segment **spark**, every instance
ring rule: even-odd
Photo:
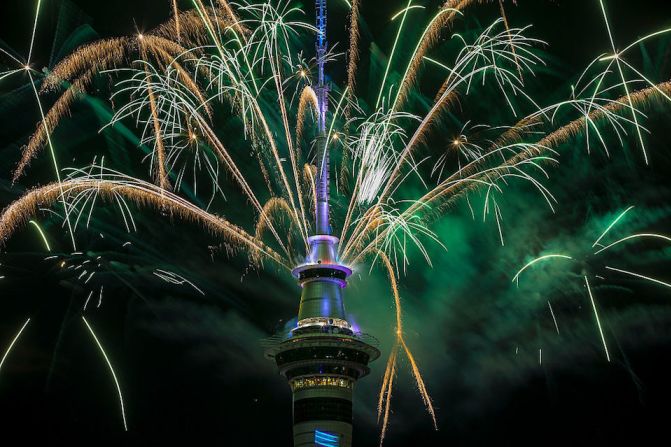
[[[82,319],[88,329],[100,351],[104,358],[114,380],[118,395],[123,423],[124,429],[126,431],[128,431],[124,404],[123,397],[120,385],[113,367],[101,343],[96,335],[94,331],[84,316],[82,316]]]
[[[388,59],[382,81],[380,85],[380,89],[376,103],[375,108],[378,109],[382,95],[391,64],[395,53],[398,42],[402,33],[407,14],[410,9],[411,4],[413,0],[409,0],[406,8],[402,10],[403,15],[394,41],[390,55]]]
[[[350,22],[350,33],[349,38],[350,44],[348,53],[349,59],[347,74],[347,85],[351,96],[354,92],[359,55],[358,45],[359,39],[359,27],[358,23],[359,17],[359,2],[362,0],[352,0]]]
[[[425,7],[420,5],[410,5],[412,6],[407,6],[407,7],[401,10],[392,16],[391,21],[393,21],[399,16],[407,11],[411,9],[425,9]]]
[[[615,271],[621,273],[632,276],[652,282],[666,287],[671,288],[671,284],[637,273],[633,272],[612,267],[606,266],[605,268],[609,270]]]
[[[318,99],[315,91],[310,86],[306,86],[301,93],[298,104],[296,129],[295,133],[296,135],[296,141],[301,141],[303,136],[304,121],[306,115],[309,110],[312,110],[314,116],[319,115],[319,110]]]
[[[437,33],[455,17],[463,14],[460,10],[448,6],[451,0],[448,0],[445,5],[431,20],[423,32],[413,52],[408,65],[402,77],[396,97],[391,109],[395,109],[401,98],[405,96],[405,92],[408,86],[415,77],[419,65],[429,48],[437,38]]]
[[[560,334],[559,328],[558,325],[553,309],[549,300],[547,302],[556,330],[558,335]]]
[[[634,123],[644,158],[645,164],[648,165],[649,163],[648,157],[637,116],[637,112],[634,106],[626,79],[625,79],[621,61],[619,57],[615,57],[614,59],[619,72],[623,87],[624,87],[627,99]],[[612,49],[614,54],[618,54],[605,7],[604,0],[599,0],[600,5]]]
[[[83,311],[86,311],[88,304],[91,298],[94,291],[92,290],[91,290],[85,302],[83,307]]]
[[[342,105],[347,96],[348,88],[345,88],[336,106],[333,117],[330,124],[325,142],[325,151],[324,149],[323,154],[322,160],[319,161],[319,171],[323,170],[324,166],[325,166],[326,156],[328,152],[328,145],[332,138],[333,130],[335,123],[340,111],[341,111]]]
[[[6,359],[26,327],[30,321],[30,318],[28,318],[23,325],[19,330],[10,343],[3,356],[0,360],[0,372],[2,369],[2,367]]]
[[[165,281],[173,284],[180,285],[186,284],[190,286],[202,295],[204,296],[205,294],[202,290],[193,283],[184,277],[176,273],[160,269],[156,269],[153,274]]]
[[[437,422],[434,408],[422,376],[414,356],[407,345],[404,338],[401,314],[401,302],[393,266],[388,258],[383,252],[379,252],[379,257],[382,261],[389,276],[391,287],[393,293],[396,315],[396,336],[397,340],[389,360],[387,368],[389,375],[385,374],[388,381],[386,391],[383,387],[382,393],[386,393],[386,401],[385,412],[381,437],[381,443],[384,438],[384,434],[388,423],[389,405],[390,400],[396,361],[396,355],[399,347],[402,347],[410,363],[412,372],[417,384],[418,390],[428,412],[432,419],[434,427],[437,431]],[[382,410],[380,403],[378,405],[378,411]],[[379,402],[383,400],[383,396],[380,396]]]
[[[45,234],[44,233],[38,224],[38,223],[33,220],[30,220],[29,223],[30,223],[36,228],[42,239],[48,252],[51,252],[51,249]]]
[[[661,239],[668,242],[671,242],[671,237],[659,234],[651,233],[643,233],[639,234],[635,234],[627,236],[616,241],[600,249],[594,253],[595,255],[607,250],[612,247],[624,242],[632,239],[645,238]]]
[[[48,126],[36,86],[34,80],[30,71],[28,73],[33,91],[35,96],[46,135],[56,176],[61,193],[62,194],[61,178],[55,151],[51,138],[51,132]],[[65,220],[67,224],[73,249],[76,250],[76,242],[72,225],[70,221],[69,212],[64,200],[62,200],[65,216]]]
[[[1,48],[0,47],[0,52],[10,58],[20,66],[24,69],[27,64],[26,64],[16,57],[7,51]],[[21,71],[21,69],[17,70],[14,71]]]
[[[179,13],[178,4],[177,0],[173,0],[172,2],[173,10],[173,15],[175,23],[177,38],[178,42],[181,41],[181,33],[180,24]]]
[[[594,298],[593,297],[590,285],[587,276],[584,276],[585,283],[587,288],[592,307],[595,317],[603,346],[606,357],[608,362],[610,362],[610,356],[608,348],[602,328],[601,322],[598,313]]]
[[[501,245],[501,246],[505,246],[504,242],[502,226],[501,225],[502,218],[500,209],[495,200],[494,202],[494,206],[495,212],[494,212],[499,234]]]
[[[154,126],[155,144],[155,151],[157,156],[156,169],[157,183],[164,189],[169,189],[170,185],[168,179],[168,174],[166,170],[166,151],[162,134],[162,131],[158,114],[156,99],[150,80],[151,75],[148,67],[145,63],[144,68],[147,79],[147,95],[149,99],[149,107],[151,112],[152,120]],[[147,53],[144,45],[141,45],[141,53],[144,59],[147,59]],[[139,40],[144,39],[140,33]]]
[[[391,399],[393,387],[393,383],[396,373],[396,348],[393,352],[388,365],[388,374],[386,382],[386,389],[382,391],[386,394],[385,398],[384,413],[380,436],[380,447],[382,446],[387,430],[389,422],[389,417],[391,406]]]
[[[41,4],[41,0],[38,0],[36,10],[33,28],[31,38],[28,57],[26,65],[26,70],[30,70],[30,67],[29,67],[32,56],[36,32],[40,9]]]
[[[451,71],[451,69],[446,65],[434,59],[427,56],[423,56],[423,59],[435,64],[440,67],[449,71]]]
[[[519,286],[519,276],[528,268],[539,262],[549,259],[558,258],[573,260],[571,256],[560,254],[548,254],[550,255],[545,255],[537,258],[529,262],[518,271],[513,278],[511,282],[516,282]]]
[[[634,206],[630,206],[626,209],[613,220],[606,229],[593,244],[592,247],[595,247],[606,234],[625,216],[630,210],[634,208]]]

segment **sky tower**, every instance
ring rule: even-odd
[[[326,37],[327,13],[326,0],[316,0],[316,51],[318,70],[318,83],[315,89],[319,104],[318,123],[319,134],[316,140],[315,163],[317,167],[316,186],[315,234],[308,238],[309,250],[305,263],[295,268],[293,273],[302,289],[297,326],[286,333],[277,334],[269,340],[266,356],[275,360],[280,373],[288,380],[293,396],[293,434],[295,447],[350,447],[352,443],[352,396],[354,383],[369,372],[368,363],[381,355],[371,338],[353,329],[346,316],[343,295],[351,270],[338,262],[337,251],[338,238],[332,235],[329,218],[329,153],[326,129],[329,87],[325,80],[324,69],[328,44]]]

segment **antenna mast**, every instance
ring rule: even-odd
[[[330,167],[328,145],[326,130],[326,119],[328,107],[328,87],[325,81],[324,71],[328,46],[326,37],[327,15],[327,0],[316,0],[316,26],[318,30],[316,40],[316,53],[318,68],[318,84],[316,88],[319,109],[318,114],[318,121],[319,135],[317,139],[316,164],[318,171],[316,178],[316,235],[331,235],[329,219],[329,184],[330,180],[329,173]]]

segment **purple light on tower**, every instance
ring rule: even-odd
[[[318,83],[316,92],[319,104],[319,119],[318,123],[320,132],[325,134],[326,128],[326,114],[328,107],[328,88],[325,83],[325,78],[324,71],[326,59],[326,55],[328,48],[328,43],[326,37],[327,13],[326,0],[316,0],[316,28],[318,29],[316,41],[316,53],[318,68]]]
[[[325,81],[324,73],[328,43],[326,38],[327,12],[326,0],[316,0],[316,28],[318,29],[316,41],[316,50],[318,69],[318,84],[316,88],[316,94],[318,99],[319,111],[318,121],[319,135],[317,139],[316,162],[318,169],[316,189],[317,198],[316,203],[316,235],[327,235],[331,234],[329,219],[329,155],[326,128],[326,119],[328,107],[328,87]]]

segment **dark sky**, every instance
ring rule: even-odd
[[[405,364],[399,376],[387,446],[442,445],[615,445],[626,441],[633,445],[649,445],[652,439],[668,437],[668,402],[670,398],[671,291],[625,281],[599,287],[614,361],[606,363],[583,290],[573,283],[579,270],[567,282],[553,270],[538,275],[544,287],[521,294],[509,285],[512,272],[539,251],[579,245],[630,203],[641,209],[632,230],[671,233],[669,107],[650,110],[652,166],[644,167],[635,146],[587,163],[582,141],[575,142],[576,150],[565,156],[551,183],[561,203],[558,214],[532,207],[529,191],[518,192],[507,216],[508,245],[499,248],[495,227],[472,223],[465,207],[436,224],[436,231],[450,248],[446,254],[436,248],[433,269],[418,259],[401,282],[407,313],[406,328],[438,411],[439,432],[433,430]],[[247,260],[209,249],[217,242],[192,226],[162,221],[156,213],[140,220],[140,230],[127,248],[120,224],[103,213],[90,231],[81,233],[85,254],[69,263],[102,256],[105,266],[98,277],[106,292],[95,291],[90,319],[109,353],[122,384],[130,431],[123,433],[114,383],[78,312],[88,293],[46,256],[37,235],[27,229],[10,242],[1,258],[0,351],[4,349],[29,315],[32,321],[0,372],[0,426],[6,439],[13,432],[29,445],[34,440],[135,443],[212,442],[224,445],[290,446],[291,408],[289,389],[262,354],[261,341],[295,315],[299,292],[291,281],[273,269],[245,274]],[[547,102],[564,96],[588,61],[609,48],[597,0],[521,1],[506,8],[512,25],[533,24],[532,34],[547,42],[548,69],[529,85]],[[45,1],[38,29],[33,67],[52,66],[73,43],[151,29],[170,15],[169,0]],[[383,357],[356,390],[355,446],[378,445],[374,408],[390,344],[391,306],[384,275],[364,273],[348,290],[348,307],[357,322],[380,339]],[[6,206],[24,190],[52,174],[46,156],[23,181],[12,187],[8,176],[39,116],[26,83],[0,81],[0,207]],[[671,25],[671,6],[668,2],[609,0],[608,5],[618,42],[624,43]],[[362,91],[373,85],[374,50],[389,51],[395,30],[387,19],[406,2],[363,1]],[[101,120],[94,103],[78,107],[55,139],[75,159],[78,149],[130,147],[126,140],[97,135]],[[0,46],[22,56],[28,50],[35,1],[3,0],[0,5]],[[648,246],[626,254],[626,261],[643,265],[647,274],[671,280],[671,251]],[[649,59],[638,57],[659,82],[670,79],[671,53],[668,38],[649,46]],[[344,41],[347,9],[344,0],[330,3],[330,42]],[[207,292],[205,297],[187,288],[169,286],[151,274],[157,268],[180,272]],[[463,26],[475,30],[494,19],[499,9],[490,5],[470,10]],[[543,299],[540,306],[528,303],[536,296],[557,298],[562,332],[557,338]],[[58,253],[67,252],[67,241],[54,219],[44,225]],[[330,68],[335,82],[342,81],[342,65]],[[488,97],[471,109],[487,114]],[[543,346],[544,363],[538,366],[538,346]],[[426,4],[432,12],[439,3]]]

